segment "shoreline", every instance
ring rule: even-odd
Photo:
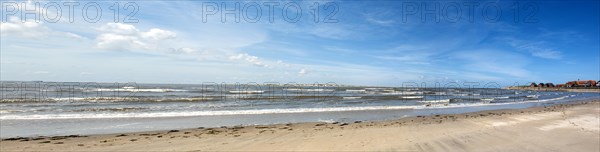
[[[477,150],[468,148],[464,149],[464,144],[447,147],[470,139],[453,139],[448,143],[438,140],[453,132],[466,133],[457,136],[464,136],[492,128],[516,126],[542,120],[546,118],[554,120],[540,124],[533,124],[529,127],[520,126],[520,130],[527,130],[543,128],[548,125],[559,124],[560,120],[568,120],[566,114],[573,113],[574,120],[578,120],[583,115],[588,124],[579,124],[580,127],[570,131],[566,131],[563,136],[570,136],[574,133],[578,135],[581,129],[587,139],[578,142],[586,143],[587,150],[600,150],[597,146],[600,141],[597,131],[600,112],[600,100],[585,100],[546,106],[533,107],[522,109],[513,109],[491,110],[458,114],[449,114],[409,117],[393,120],[374,121],[366,122],[358,121],[346,123],[338,122],[329,123],[315,122],[266,125],[243,126],[156,131],[80,136],[76,135],[66,136],[19,138],[7,138],[0,140],[0,151],[38,151],[42,150],[97,151],[117,150],[136,151],[141,147],[149,147],[144,151],[150,150],[155,151],[174,150],[179,151],[202,150],[297,150],[437,150],[445,150],[437,148],[450,148],[454,150]],[[555,132],[547,132],[542,130],[545,134],[537,132],[536,136],[543,136],[555,134]],[[406,138],[406,140],[390,143],[391,137],[398,138]],[[441,147],[428,145],[438,142],[443,143]],[[568,125],[576,121],[568,121],[566,128],[573,127]],[[485,125],[472,123],[486,121]],[[595,133],[595,137],[587,134]],[[517,134],[504,136],[520,136]],[[563,130],[564,126],[558,128]],[[461,129],[463,127],[472,129]],[[442,134],[432,134],[437,132]]]

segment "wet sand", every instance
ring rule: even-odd
[[[22,138],[11,138],[3,139],[0,143],[0,151],[518,151],[600,151],[600,99],[581,102],[543,107],[536,107],[524,109],[496,110],[462,114],[421,116],[385,121],[370,122],[332,123],[308,123],[208,128],[117,134],[82,136],[73,135],[69,136]]]

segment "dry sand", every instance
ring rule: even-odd
[[[82,137],[52,137],[4,139],[0,144],[0,151],[600,151],[600,101],[596,100],[570,104],[511,110],[498,110],[464,114],[421,116],[396,120],[372,122],[335,123],[309,123],[219,128],[209,128],[120,134],[98,135]]]

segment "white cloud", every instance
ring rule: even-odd
[[[142,38],[154,40],[161,40],[175,38],[176,36],[177,35],[173,32],[159,29],[153,28],[147,32],[143,32],[140,34]]]
[[[169,53],[174,54],[192,54],[196,52],[198,52],[194,49],[185,47],[183,48],[176,49],[174,48],[170,48],[170,49]]]
[[[403,44],[387,49],[379,51],[371,51],[374,52],[382,52],[380,53],[371,53],[374,55],[368,55],[375,59],[382,60],[386,60],[389,62],[405,64],[422,65],[428,65],[434,62],[432,59],[434,56],[440,54],[440,49],[434,48],[429,48],[434,46],[410,45],[406,44]]]
[[[494,81],[501,80],[502,78],[490,75],[488,75],[476,72],[466,72],[462,74],[462,75],[473,80],[477,80]]]
[[[301,69],[298,73],[299,76],[304,76],[306,73],[307,75],[307,73],[306,69]]]
[[[398,15],[393,11],[394,10],[376,7],[370,7],[368,8],[364,8],[367,10],[364,12],[357,12],[362,14],[359,15],[362,15],[365,20],[366,21],[373,24],[383,26],[388,26],[393,24],[397,21],[391,19]]]
[[[552,59],[560,59],[562,58],[562,54],[561,52],[549,49],[541,49],[539,50],[531,50],[530,53],[534,56],[543,58]]]
[[[562,57],[562,53],[558,51],[545,47],[544,42],[536,42],[538,43],[533,43],[521,45],[517,47],[517,48],[528,51],[533,56],[549,59],[561,59]]]
[[[20,18],[15,17],[11,17],[7,23],[1,22],[0,25],[0,33],[4,36],[12,36],[12,35],[20,37],[29,38],[34,38],[43,36],[49,33],[50,33],[51,30],[40,22],[40,23],[36,22],[33,20],[26,20],[25,22],[21,22]]]
[[[461,61],[465,61],[464,68],[468,71],[476,71],[490,73],[494,73],[501,74],[514,77],[523,78],[530,77],[531,75],[529,71],[524,68],[528,62],[527,58],[521,56],[517,54],[503,51],[483,50],[476,50],[474,51],[470,51],[458,52],[454,53],[454,57],[455,57]]]
[[[129,24],[115,23],[107,23],[107,24],[99,28],[101,31],[119,34],[126,35],[134,35],[140,32],[139,31],[135,26]]]
[[[270,67],[266,64],[262,62],[264,61],[259,60],[258,57],[250,55],[246,53],[239,53],[241,54],[234,55],[229,57],[230,60],[241,60],[256,66],[265,67]]]
[[[69,32],[65,32],[65,34],[64,32],[65,36],[70,38],[82,40],[82,39],[86,39],[85,38],[79,35]]]
[[[308,33],[309,33],[316,36],[324,38],[337,39],[349,39],[347,38],[354,34],[355,33],[346,27],[341,25],[321,24],[312,27],[308,28]]]
[[[550,47],[549,47],[547,43],[543,41],[534,42],[534,41],[521,40],[508,37],[510,38],[500,38],[500,40],[507,41],[509,45],[519,50],[528,52],[533,56],[548,59],[562,59],[563,55],[562,52],[558,51],[555,50]]]
[[[34,20],[29,19],[24,21],[17,17],[11,16],[8,22],[0,22],[0,34],[8,39],[13,37],[20,38],[32,39],[30,38],[38,39],[50,36],[59,37],[63,37],[80,40],[84,39],[84,37],[73,33],[68,32],[56,31],[52,29],[47,26],[42,22],[37,22]]]
[[[365,15],[365,20],[369,22],[374,24],[383,26],[387,26],[391,25],[395,23],[395,21],[390,19],[390,20],[379,19],[375,17],[377,16],[381,16],[380,15],[370,14],[365,14],[364,17]]]
[[[143,48],[145,44],[137,39],[137,37],[134,37],[116,34],[110,33],[106,34],[102,34],[100,35],[96,38],[98,42],[97,45],[98,48],[111,49],[117,49],[122,48],[124,49],[129,47],[138,48],[142,47]]]
[[[157,50],[159,47],[161,42],[165,40],[176,38],[176,33],[170,31],[154,28],[146,32],[138,30],[135,26],[127,24],[117,23],[108,23],[99,29],[99,30],[106,33],[98,35],[96,39],[97,42],[96,45],[98,48],[111,50],[133,50],[137,49],[150,50]]]
[[[396,21],[392,20],[379,20],[374,18],[368,17],[370,18],[366,18],[366,20],[372,23],[374,23],[380,25],[389,25],[394,23]]]
[[[383,60],[387,60],[400,63],[407,64],[408,64],[427,65],[431,63],[428,60],[429,56],[427,55],[415,54],[413,55],[409,55],[383,56],[371,56],[374,58]]]
[[[33,74],[48,74],[51,72],[45,71],[37,71],[33,72]]]
[[[415,51],[422,51],[430,49],[429,47],[422,46],[416,45],[402,44],[388,50],[388,51],[397,52]]]

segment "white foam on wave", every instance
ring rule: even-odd
[[[419,101],[417,102],[426,103],[449,103],[450,101],[450,99],[443,99],[439,100],[431,100]]]
[[[425,97],[423,96],[402,96],[399,98],[404,99],[422,99]]]
[[[366,90],[364,89],[357,90],[347,89],[346,92],[366,92]]]
[[[412,95],[423,94],[423,92],[407,91],[394,91],[392,92],[385,92],[379,93],[377,94],[386,95]]]
[[[186,91],[188,90],[170,89],[142,89],[130,87],[126,87],[122,88],[105,88],[89,90],[86,92],[92,92],[96,91],[97,92],[155,92],[159,93],[164,92],[179,92]]]
[[[229,93],[236,94],[261,94],[265,92],[266,91],[260,90],[232,90],[234,91],[229,91]]]
[[[86,101],[90,102],[103,101],[127,101],[136,100],[136,98],[122,97],[114,97],[105,96],[101,97],[69,97],[53,98],[49,98],[50,100],[57,101]]]
[[[318,122],[331,123],[337,122],[335,120],[331,119],[319,119]]]
[[[482,98],[479,100],[486,101],[493,101],[496,99],[494,98]]]
[[[332,89],[303,89],[293,88],[289,88],[287,89],[283,89],[287,91],[302,92],[332,92],[336,90]]]
[[[348,100],[356,99],[360,99],[363,98],[359,96],[357,97],[343,97],[343,99]]]
[[[503,96],[499,97],[494,97],[494,99],[507,99],[511,97],[508,96]]]
[[[60,101],[77,101],[86,100],[86,98],[76,97],[65,97],[61,98],[50,98],[51,100]]]

